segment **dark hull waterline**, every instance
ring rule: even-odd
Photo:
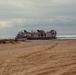
[[[29,40],[45,40],[56,39],[56,37],[37,37],[31,38],[33,37],[29,37],[29,38],[26,39]]]

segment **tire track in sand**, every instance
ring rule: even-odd
[[[55,73],[57,74],[51,74],[54,75],[73,75],[71,74],[66,74],[71,72],[69,70],[73,69],[76,65],[75,64],[67,67],[65,67],[65,68],[60,70]],[[76,72],[76,71],[75,70],[75,72]]]
[[[3,75],[3,73],[6,69],[10,62],[9,58],[8,60],[4,60],[6,61],[2,64],[1,68],[2,67],[0,70],[0,75]]]
[[[47,49],[44,50],[50,50],[56,47],[59,43],[55,43],[54,45],[50,46],[49,45]]]

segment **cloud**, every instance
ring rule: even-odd
[[[71,31],[74,32],[75,32],[76,22],[76,0],[0,0],[0,27],[1,31],[0,34],[4,34],[2,33],[7,31],[6,35],[9,31],[8,31],[10,27],[11,31],[10,29],[11,33],[9,34],[13,34],[13,31],[17,32],[18,30],[26,28],[28,30],[35,29],[36,27],[36,30],[38,26],[38,28],[42,28],[46,30],[50,29],[48,30],[52,29],[50,28],[58,30],[60,34],[60,31],[64,29],[66,31],[70,33]]]
[[[0,15],[0,19],[6,20],[5,19],[7,20],[8,19],[25,18],[35,18],[33,19],[37,18],[40,19],[40,18],[44,19],[43,18],[47,19],[45,18],[50,18],[56,16],[61,16],[59,15],[63,16],[67,15],[65,16],[69,15],[68,16],[70,15],[73,16],[74,15],[75,17],[75,11],[76,13],[75,6],[76,6],[75,3],[76,1],[74,0],[70,1],[72,0],[63,0],[65,1],[59,0],[46,0],[48,1],[44,0],[12,0],[14,1],[10,0],[5,0],[7,1],[3,0],[0,0],[0,11],[1,9]]]
[[[67,26],[72,25],[70,26],[75,25],[76,25],[76,20],[75,22],[76,18],[76,17],[72,16],[57,16],[52,18],[46,19],[48,18],[44,19],[46,18],[42,19],[27,19],[29,18],[16,19],[8,20],[0,21],[0,27],[4,28],[8,27],[12,28],[10,27],[21,26],[30,26],[37,25],[35,26],[40,25],[47,26],[48,25],[52,25],[59,26],[57,25],[63,26],[61,25],[65,26],[66,25]]]

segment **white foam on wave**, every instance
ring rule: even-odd
[[[57,35],[57,39],[76,39],[76,35]]]

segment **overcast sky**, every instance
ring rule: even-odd
[[[42,29],[46,31],[53,29],[55,29],[58,33],[58,35],[76,35],[76,0],[0,0],[0,38],[13,37],[15,37],[18,32],[25,29],[25,30],[32,31],[30,30]]]

